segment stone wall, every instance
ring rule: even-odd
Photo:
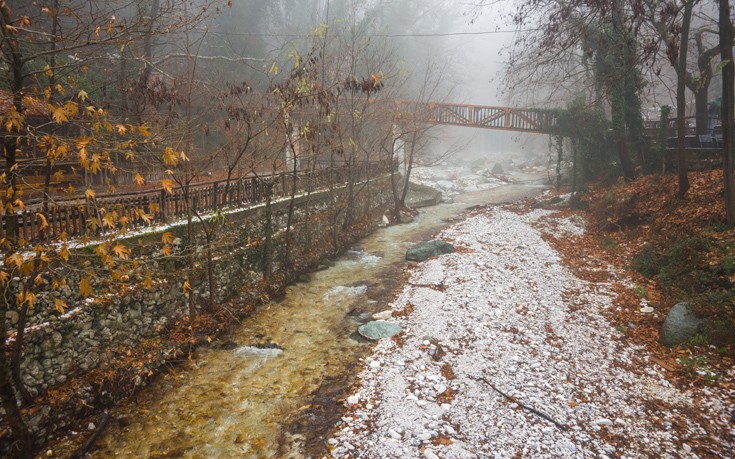
[[[49,288],[39,296],[39,303],[30,319],[26,333],[22,363],[22,376],[32,394],[37,394],[108,362],[120,347],[135,346],[143,340],[154,337],[170,323],[183,317],[188,312],[187,299],[183,286],[187,263],[185,256],[177,257],[185,252],[186,225],[182,223],[165,228],[176,236],[173,257],[161,257],[161,230],[126,240],[125,244],[134,249],[134,256],[142,264],[127,283],[113,283],[102,273],[96,282],[98,290],[107,294],[84,300],[69,287]],[[227,212],[219,225],[214,241],[214,265],[216,284],[215,301],[221,302],[243,293],[249,283],[256,281],[259,275],[261,248],[247,243],[263,232],[265,206],[261,204],[252,208]],[[380,221],[392,198],[389,177],[382,177],[373,181],[369,188],[362,184],[355,185],[353,208],[355,218],[370,218],[374,224]],[[341,207],[346,205],[347,189],[342,187],[331,192],[325,191],[296,198],[293,228],[299,228],[307,216],[329,211],[331,203],[338,202]],[[190,283],[200,303],[209,298],[204,246],[205,236],[202,225],[195,225],[197,243],[193,248],[197,265],[196,276]],[[273,226],[276,231],[285,227],[288,211],[288,200],[272,203]],[[323,240],[330,226],[311,224],[309,241]],[[90,269],[103,269],[87,261],[79,272],[69,271],[69,284],[73,285]],[[62,316],[50,306],[55,298],[62,298],[70,307]],[[142,286],[143,273],[145,269],[154,271],[154,285],[147,289]],[[305,243],[306,234],[295,230],[295,246]],[[327,245],[321,247],[324,257],[333,253],[333,247]],[[342,228],[344,210],[336,227]]]

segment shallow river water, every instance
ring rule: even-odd
[[[321,421],[328,429],[330,407],[335,414],[338,400],[356,369],[357,360],[368,351],[370,344],[356,337],[354,330],[373,313],[387,309],[394,291],[402,286],[405,249],[413,243],[428,238],[468,207],[480,204],[499,203],[538,193],[543,187],[530,185],[509,185],[456,197],[455,202],[423,209],[416,222],[381,229],[358,243],[359,248],[337,259],[334,267],[312,274],[311,281],[289,287],[283,300],[265,305],[254,312],[230,338],[234,343],[230,349],[205,349],[198,352],[196,361],[184,368],[175,370],[146,388],[128,404],[113,410],[113,421],[92,452],[93,457],[157,458],[166,457],[202,458],[254,458],[309,457],[309,444],[322,439],[308,439],[310,428],[318,430],[320,412],[324,411]],[[273,344],[279,348],[261,348]]]

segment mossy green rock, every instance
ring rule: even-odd
[[[423,261],[431,257],[446,254],[452,253],[456,250],[453,245],[443,241],[438,241],[423,242],[415,245],[408,250],[406,254],[406,261],[414,261],[418,262]]]
[[[382,320],[378,320],[376,321],[368,322],[358,328],[358,333],[364,337],[371,340],[379,340],[385,338],[389,338],[403,331],[399,325]]]

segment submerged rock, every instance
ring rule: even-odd
[[[409,249],[406,254],[406,260],[420,262],[434,256],[452,253],[455,251],[455,247],[447,242],[435,240],[433,241],[418,243]]]
[[[377,340],[385,338],[389,338],[399,333],[403,330],[399,325],[381,320],[369,322],[359,327],[358,330],[359,334],[368,339]]]
[[[688,303],[681,302],[675,305],[670,311],[661,329],[660,336],[660,341],[664,346],[672,347],[687,342],[695,335],[704,331],[705,320],[695,315]]]

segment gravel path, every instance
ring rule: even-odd
[[[524,215],[496,209],[482,210],[439,235],[459,247],[457,253],[428,260],[413,269],[408,284],[392,305],[395,320],[406,332],[397,339],[381,341],[365,362],[360,384],[346,401],[347,412],[330,443],[334,458],[579,458],[696,457],[691,442],[707,434],[706,423],[729,415],[718,401],[697,400],[673,387],[655,368],[632,368],[632,359],[646,353],[621,342],[616,331],[600,314],[613,303],[609,285],[584,283],[564,267],[557,252],[540,237],[541,230],[578,235],[580,228],[575,222],[549,218],[546,210]],[[734,449],[723,441],[718,457],[728,457]]]

